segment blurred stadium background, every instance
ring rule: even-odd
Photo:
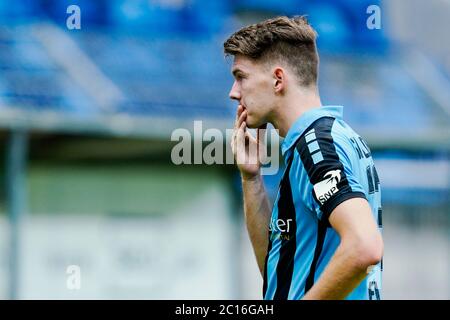
[[[230,63],[222,55],[222,42],[240,26],[272,16],[306,14],[318,33],[321,59],[320,88],[324,104],[344,104],[346,120],[368,141],[373,153],[382,184],[385,249],[383,294],[385,299],[450,299],[450,43],[446,34],[450,27],[450,2],[443,0],[420,1],[338,0],[229,0],[204,1],[196,0],[0,0],[0,146],[2,153],[0,175],[0,298],[5,299],[217,299],[260,299],[262,283],[243,223],[239,179],[235,168],[229,165],[173,165],[170,158],[172,131],[177,128],[193,129],[193,120],[203,120],[203,127],[232,128],[235,106],[227,97],[231,84]],[[69,30],[66,25],[68,6],[75,4],[81,8],[81,30]],[[381,29],[369,30],[366,25],[370,4],[381,7]],[[81,289],[69,291],[67,267],[72,265],[80,266]],[[267,176],[268,191],[273,198],[280,176]]]

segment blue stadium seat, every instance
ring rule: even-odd
[[[244,11],[253,11],[271,14],[276,15],[295,15],[302,14],[302,4],[308,1],[302,0],[243,0],[232,0],[233,6],[235,12]]]
[[[2,24],[7,23],[18,23],[27,22],[35,19],[39,17],[40,10],[39,9],[39,2],[31,0],[12,1],[4,0],[0,0],[0,20]]]
[[[110,13],[113,24],[119,28],[124,28],[152,36],[172,36],[182,30],[181,19],[182,12],[185,8],[185,4],[182,2],[176,6],[173,2],[161,0],[157,1],[139,0],[114,0],[110,2]]]
[[[113,23],[120,28],[125,28],[134,32],[145,34],[152,37],[167,38],[171,38],[175,36],[198,36],[202,37],[211,35],[221,31],[224,27],[226,20],[229,16],[229,6],[226,0],[211,1],[191,0],[170,1],[166,0],[156,0],[151,2],[146,0],[113,0],[111,4],[110,12]]]
[[[323,100],[333,104],[344,104],[346,108],[344,117],[348,119],[350,124],[355,124],[361,128],[381,131],[390,130],[397,130],[402,133],[414,130],[426,130],[436,125],[436,112],[439,108],[404,70],[398,61],[403,56],[385,56],[381,57],[375,56],[368,57],[356,56],[335,57],[322,55],[319,82],[320,90]]]
[[[48,55],[47,51],[31,36],[31,25],[0,27],[0,95],[1,105],[25,110],[42,111],[57,111],[74,114],[83,115],[96,113],[94,104],[67,74],[60,69]]]
[[[227,22],[231,15],[231,7],[229,1],[225,0],[206,1],[198,0],[192,0],[183,13],[182,20],[184,31],[196,36],[205,37],[223,32],[227,29]]]
[[[319,36],[317,42],[320,50],[332,51],[337,52],[335,51],[346,50],[352,43],[352,30],[351,21],[348,13],[341,9],[342,8],[326,1],[309,2],[305,7],[305,11],[307,14],[308,20],[318,33]]]

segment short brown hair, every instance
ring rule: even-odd
[[[283,16],[266,20],[262,22],[250,25],[243,28],[235,33],[224,42],[224,50],[225,54],[234,56],[240,54],[257,61],[269,62],[278,61],[287,63],[295,72],[302,86],[309,86],[317,83],[318,64],[319,62],[316,45],[316,32],[309,24],[307,20],[304,16],[290,18]]]

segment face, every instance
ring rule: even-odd
[[[247,116],[246,123],[249,128],[256,128],[268,122],[268,118],[275,105],[274,79],[269,69],[260,64],[241,55],[236,55],[234,61],[232,68],[232,73],[235,79],[234,83],[229,94],[230,98],[239,102],[247,112]]]

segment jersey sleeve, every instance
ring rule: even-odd
[[[331,133],[334,118],[326,118],[311,129],[307,131],[297,144],[296,148],[309,178],[310,183],[307,189],[303,194],[308,198],[303,200],[310,204],[310,208],[317,215],[318,219],[322,220],[328,223],[329,216],[338,205],[347,200],[353,198],[366,198],[361,179],[358,175],[359,169],[354,167],[358,161],[356,152],[349,141],[341,137],[334,139]]]

